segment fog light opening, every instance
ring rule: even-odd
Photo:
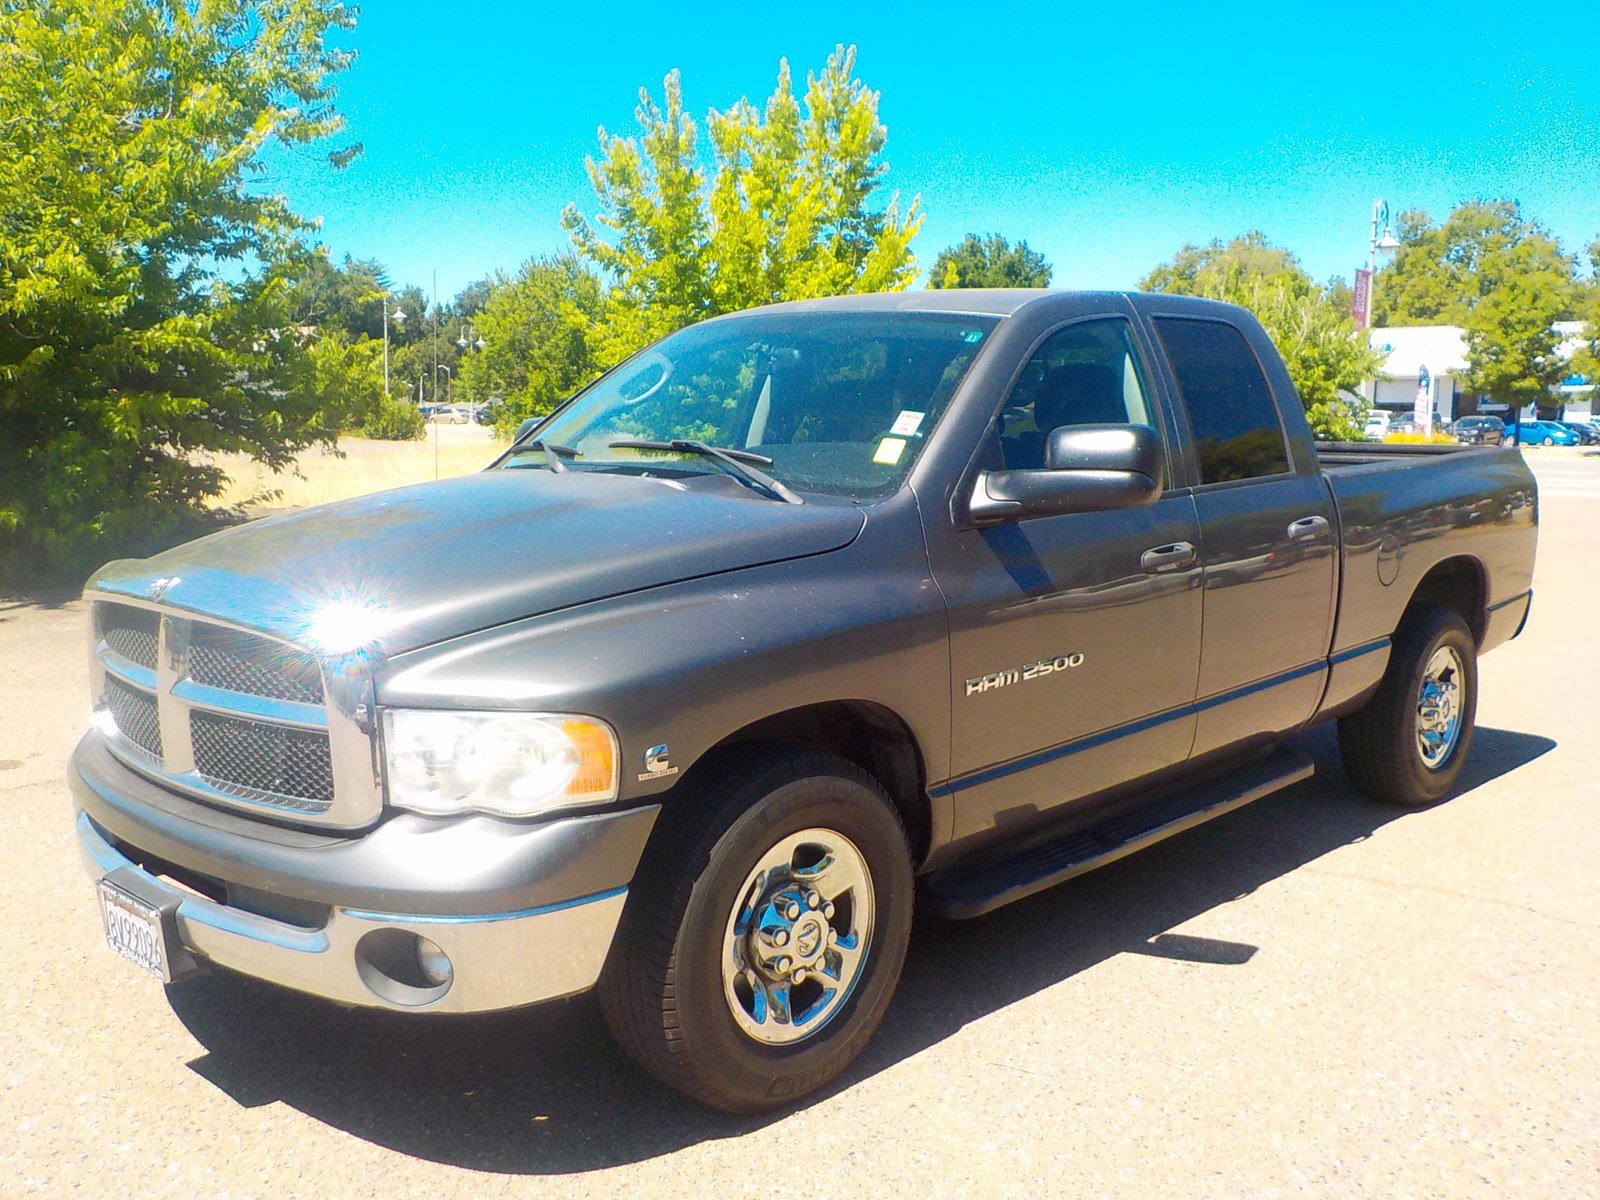
[[[432,940],[403,929],[374,929],[361,937],[355,948],[355,964],[359,977],[368,990],[387,1004],[395,1007],[416,1008],[432,1004],[444,996],[453,982],[453,964],[442,948]]]

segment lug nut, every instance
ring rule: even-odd
[[[839,941],[839,935],[837,931],[829,928],[827,935],[827,940],[830,945],[835,944]]]
[[[815,910],[820,907],[822,902],[820,894],[814,890],[809,890],[806,894],[806,903],[809,909]]]
[[[835,916],[835,907],[832,901],[825,903],[822,909],[824,917],[830,920]]]
[[[808,974],[805,968],[796,968],[792,975],[792,982],[798,984],[804,982]]]
[[[777,947],[782,947],[788,944],[790,937],[788,930],[784,929],[780,929],[770,935],[770,939]]]
[[[785,974],[789,973],[793,965],[792,960],[789,956],[779,956],[773,964],[774,968],[779,974]]]
[[[790,920],[795,920],[800,916],[801,910],[800,906],[795,902],[791,900],[786,903],[783,909],[783,913],[786,918]]]

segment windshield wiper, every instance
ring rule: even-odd
[[[571,446],[534,439],[516,444],[512,447],[513,451],[535,450],[543,452],[545,466],[554,473],[565,473],[568,469],[561,459],[581,457],[581,452]]]
[[[772,466],[773,459],[747,450],[714,447],[700,441],[676,439],[668,441],[625,439],[608,442],[609,448],[620,448],[687,453],[709,458],[747,486],[790,504],[804,504],[803,500],[782,483],[761,471],[756,466]]]

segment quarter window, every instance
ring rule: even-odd
[[[1290,470],[1282,427],[1268,382],[1242,334],[1230,324],[1214,321],[1156,317],[1154,323],[1174,373],[1195,442],[1203,485],[1282,474]]]

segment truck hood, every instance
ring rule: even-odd
[[[636,475],[524,469],[494,471],[390,491],[238,526],[145,559],[114,561],[90,579],[91,591],[131,596],[210,616],[334,655],[363,651],[393,656],[446,638],[590,601],[692,578],[840,549],[857,537],[866,518],[854,505],[823,500],[792,506],[756,495],[717,475],[680,482]]]

